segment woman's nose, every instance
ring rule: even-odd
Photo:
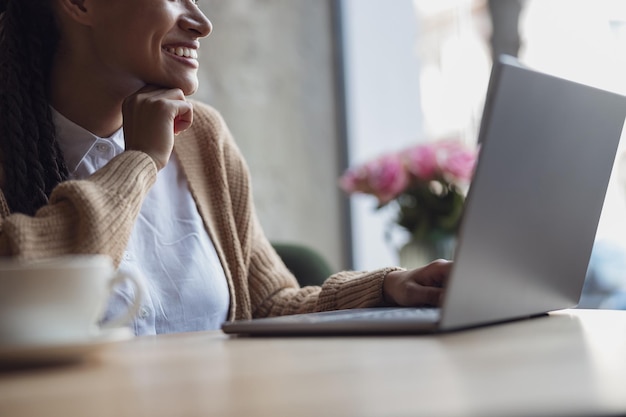
[[[204,14],[197,6],[193,5],[194,10],[189,14],[183,17],[180,24],[183,29],[189,31],[196,33],[199,38],[208,36],[212,30],[212,24],[208,18]]]

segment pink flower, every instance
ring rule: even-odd
[[[425,143],[424,145],[418,145],[405,151],[407,169],[417,178],[422,181],[429,181],[435,179],[438,169],[437,153],[434,147]]]
[[[347,170],[339,180],[339,184],[343,190],[349,193],[363,193],[375,196],[379,202],[379,206],[383,206],[403,193],[407,192],[413,187],[427,187],[434,181],[440,181],[444,187],[458,187],[462,190],[468,184],[473,174],[476,153],[457,140],[443,140],[413,146],[401,152],[384,155],[358,167]]]
[[[465,147],[460,145],[453,147],[448,147],[444,153],[442,154],[439,162],[441,170],[450,182],[458,182],[469,183],[472,179],[476,158],[476,154]]]
[[[365,169],[373,194],[378,198],[380,205],[384,205],[392,200],[405,190],[409,183],[409,176],[399,155],[397,154],[385,155],[365,165]]]
[[[347,170],[340,179],[340,187],[349,193],[363,193],[375,196],[379,203],[378,209],[396,198],[399,208],[396,223],[416,237],[432,237],[453,233],[456,229],[467,189],[473,174],[477,151],[466,146],[458,140],[447,139],[439,141],[419,144],[398,153],[384,155],[358,167]]]
[[[363,171],[356,169],[349,169],[340,177],[339,182],[340,187],[347,193],[353,193],[361,191],[361,184],[364,180],[363,175]]]

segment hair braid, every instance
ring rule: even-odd
[[[0,48],[3,52],[0,57],[0,114],[7,115],[0,120],[0,150],[4,177],[3,190],[11,211],[33,215],[37,209],[46,204],[50,193],[57,184],[67,178],[67,169],[55,138],[55,130],[48,102],[48,81],[51,64],[58,36],[48,1],[44,0],[0,0],[6,2],[6,9],[0,21]]]
[[[42,25],[40,33],[55,34],[48,38],[37,36],[32,38],[32,48],[34,53],[30,54],[31,63],[36,79],[44,80],[44,83],[31,83],[32,106],[36,114],[41,114],[47,116],[39,120],[38,128],[38,151],[44,175],[45,186],[44,191],[46,196],[49,196],[55,186],[67,178],[67,168],[55,135],[55,129],[48,100],[49,80],[50,70],[57,42],[57,30],[54,24],[54,20],[50,18],[50,10],[41,13],[41,8],[34,12],[42,15],[37,19]],[[49,39],[45,43],[43,39]]]

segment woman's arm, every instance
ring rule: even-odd
[[[214,243],[221,254],[233,294],[229,319],[240,319],[318,311],[387,305],[407,305],[430,304],[436,302],[449,267],[445,261],[435,262],[424,267],[409,271],[394,267],[379,269],[371,271],[346,271],[335,274],[328,278],[321,287],[308,287],[300,288],[295,278],[284,264],[267,239],[257,218],[253,202],[249,170],[223,119],[214,109],[200,103],[194,103],[194,123],[189,132],[177,141],[177,152],[189,180],[190,186],[205,220],[212,230]]]
[[[395,267],[385,268],[372,271],[344,271],[333,275],[327,279],[321,287],[308,287],[300,288],[295,278],[286,267],[267,239],[257,218],[253,203],[249,170],[240,152],[224,122],[215,111],[210,124],[213,132],[220,137],[216,141],[222,144],[221,151],[223,157],[228,187],[228,193],[242,255],[246,266],[245,274],[252,317],[260,317],[318,311],[377,306],[384,305],[383,282],[390,271],[403,271]]]
[[[32,217],[21,214],[8,214],[4,196],[0,191],[0,207],[5,207],[0,220],[0,256],[9,256],[25,259],[35,259],[70,254],[100,253],[110,255],[119,264],[144,197],[156,179],[157,170],[154,161],[148,154],[138,151],[126,151],[112,160],[104,167],[85,180],[67,181],[58,185],[50,196],[49,204],[43,207]]]
[[[193,121],[193,108],[180,89],[168,89],[147,85],[125,99],[122,108],[126,151],[111,160],[108,164],[85,180],[67,181],[58,185],[51,194],[48,204],[37,211],[34,217],[8,213],[5,196],[0,192],[0,208],[5,208],[0,221],[0,256],[11,256],[24,259],[34,259],[69,254],[100,253],[110,255],[118,266],[121,259],[145,196],[156,180],[157,171],[167,164],[173,148],[174,135],[187,129]]]

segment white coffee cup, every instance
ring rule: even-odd
[[[105,328],[119,327],[128,323],[138,311],[141,303],[141,288],[136,279],[131,276],[118,273],[110,257],[103,255],[73,255],[34,261],[0,260],[0,344],[21,345],[81,342],[97,336]],[[125,280],[129,281],[134,288],[135,297],[127,312],[103,324],[98,324],[114,288]]]

